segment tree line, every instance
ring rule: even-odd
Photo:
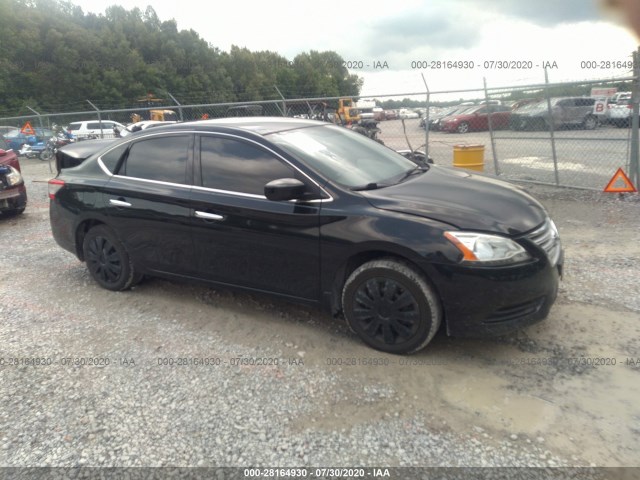
[[[140,100],[150,94],[171,104],[170,93],[184,104],[271,100],[281,99],[279,91],[287,98],[338,96],[357,97],[363,84],[362,78],[348,72],[340,55],[332,51],[312,51],[300,53],[291,60],[271,51],[253,51],[234,45],[227,53],[208,43],[193,30],[178,30],[176,20],[161,21],[152,7],[128,10],[120,6],[111,6],[101,15],[86,13],[80,7],[63,0],[0,0],[0,115],[29,113],[26,105],[45,113],[88,109],[87,98],[101,109],[137,107]]]

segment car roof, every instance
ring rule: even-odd
[[[176,131],[188,129],[192,129],[206,131],[212,129],[211,127],[224,127],[247,131],[262,135],[267,135],[272,133],[308,127],[332,125],[333,124],[319,121],[285,117],[235,117],[231,118],[226,118],[179,123],[154,128],[154,132],[175,130]]]

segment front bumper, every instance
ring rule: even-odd
[[[0,189],[0,211],[13,211],[23,209],[26,207],[27,201],[27,197],[26,188],[24,184],[18,186],[5,189]]]
[[[440,128],[439,126],[440,131],[449,132],[455,132],[457,129],[459,124],[457,123],[440,123]]]
[[[563,252],[554,267],[546,258],[539,258],[535,261],[520,266],[502,267],[468,267],[457,265],[432,265],[433,271],[429,273],[437,286],[442,302],[447,331],[450,336],[475,337],[502,335],[535,323],[545,319],[556,299],[563,266]]]

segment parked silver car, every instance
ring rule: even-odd
[[[565,127],[583,128],[589,130],[595,129],[600,121],[598,117],[594,112],[595,99],[590,97],[563,97],[550,99],[551,111],[549,111],[547,101],[543,100],[537,103],[527,105],[520,109],[514,110],[511,117],[511,127],[516,130],[547,129],[552,125],[554,129]]]

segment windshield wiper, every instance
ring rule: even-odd
[[[427,171],[428,171],[429,168],[425,166],[417,165],[416,167],[410,170],[403,175],[398,181],[398,183],[400,183],[404,181],[408,178],[414,175],[421,174]]]
[[[351,187],[352,192],[353,191],[357,191],[374,190],[379,188],[383,188],[389,185],[372,182],[368,183],[368,184],[360,186]]]

